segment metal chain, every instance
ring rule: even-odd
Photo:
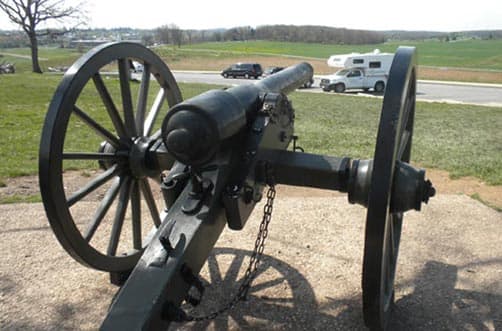
[[[236,294],[232,300],[219,309],[205,316],[198,316],[186,315],[186,321],[197,321],[195,322],[212,320],[221,314],[231,309],[240,301],[246,299],[252,282],[256,276],[259,264],[261,261],[264,249],[265,241],[268,235],[268,226],[270,222],[272,214],[274,201],[276,193],[275,186],[271,184],[267,192],[267,201],[264,207],[264,212],[262,220],[260,224],[259,231],[255,242],[255,246],[250,258],[249,264],[245,272],[244,278]]]

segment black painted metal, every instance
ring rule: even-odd
[[[280,184],[311,187],[325,189],[336,190],[342,192],[347,192],[347,186],[349,175],[350,158],[345,157],[341,158],[305,153],[286,151],[281,151],[266,149],[259,151],[258,160],[268,162],[273,169],[275,182]]]
[[[395,54],[391,68],[384,98],[376,144],[371,185],[369,192],[364,251],[362,284],[363,288],[363,307],[365,324],[371,329],[376,330],[385,329],[392,309],[394,294],[394,281],[402,224],[403,214],[399,212],[391,212],[390,207],[394,174],[397,161],[409,162],[411,149],[415,108],[416,80],[416,48],[400,47]]]
[[[112,43],[96,47],[77,61],[65,74],[50,104],[42,133],[39,158],[39,170],[41,194],[50,224],[62,246],[79,262],[97,269],[118,272],[130,269],[137,263],[146,242],[140,244],[141,226],[139,200],[142,195],[146,201],[155,226],[159,224],[159,211],[153,198],[149,177],[158,177],[161,169],[146,169],[144,161],[147,153],[156,141],[151,137],[159,134],[153,132],[156,117],[163,118],[164,114],[160,115],[164,101],[173,106],[181,101],[181,94],[172,74],[162,60],[145,47],[134,43]],[[69,192],[65,187],[65,161],[90,160],[109,170],[90,178],[88,184],[75,192]],[[107,142],[106,147],[96,146],[93,154],[73,150],[84,137],[72,137],[69,122],[79,120]],[[143,64],[145,69],[139,90],[138,107],[133,110],[128,68],[124,67],[124,59],[133,59]],[[69,206],[85,203],[83,199],[97,189],[112,182],[100,204],[89,210],[88,218],[75,219]],[[91,239],[99,231],[103,219],[113,203],[118,200],[114,223],[107,248],[95,247]],[[128,224],[124,224],[124,216],[129,203],[132,213],[132,229],[134,241],[126,251],[117,251],[122,231]],[[103,114],[90,115],[90,109],[80,109],[80,97],[91,91],[99,96],[96,105],[101,105]],[[113,86],[104,78],[107,74],[102,71],[119,62],[119,79],[120,97],[112,95]],[[156,87],[159,91],[157,99],[148,113],[146,108],[147,92]],[[88,223],[87,228],[80,228],[80,223]],[[107,118],[106,123],[102,123],[98,118]]]
[[[127,281],[119,293],[106,318],[101,327],[102,330],[156,330],[165,328],[169,325],[170,321],[162,319],[164,309],[169,303],[178,307],[185,298],[190,285],[182,278],[181,271],[183,266],[190,268],[194,274],[198,274],[225,225],[226,221],[219,197],[220,197],[229,172],[228,159],[217,159],[218,169],[204,173],[204,178],[214,183],[213,189],[203,202],[199,211],[193,215],[189,215],[183,212],[182,208],[192,190],[190,182],[172,206],[169,212]],[[173,250],[166,251],[165,244],[159,238],[167,238]]]
[[[285,94],[301,86],[312,78],[313,69],[309,63],[302,63],[291,67],[251,85],[239,86],[224,90],[215,90],[207,92],[176,105],[165,118],[162,127],[162,136],[168,151],[183,163],[196,166],[209,162],[216,154],[226,140],[232,138],[249,124],[253,122],[262,106],[264,94],[274,93]]]
[[[174,163],[168,175],[163,180],[163,190],[169,209],[165,219],[119,294],[102,326],[102,330],[143,329],[157,329],[167,327],[176,309],[186,297],[190,285],[182,275],[182,270],[190,269],[193,274],[197,275],[226,223],[232,228],[242,228],[251,211],[261,195],[266,179],[261,173],[262,165],[257,156],[262,149],[285,149],[292,138],[294,113],[284,94],[264,91],[267,85],[255,84],[248,87],[251,92],[242,98],[249,100],[255,99],[245,108],[241,108],[236,102],[228,101],[235,91],[244,95],[245,90],[239,89],[227,93],[211,92],[172,109],[174,115],[166,117],[175,123],[165,120],[163,126],[174,126],[164,138],[176,130],[181,130],[176,121],[199,121],[198,116],[203,113],[204,120],[194,126],[190,123],[182,123],[183,130],[205,124],[214,125],[209,131],[216,130],[217,142],[232,137],[232,148],[218,148],[210,158],[195,155],[187,160],[192,164],[189,170],[179,161],[186,161],[187,149],[194,147],[189,143],[175,141],[179,139],[193,139],[182,133],[175,136],[173,144],[180,144],[173,154],[181,160]],[[292,86],[300,86],[305,77],[295,75],[296,82],[283,78],[274,82],[283,82],[282,88],[289,92]],[[235,199],[225,199],[230,188],[237,187],[239,192],[235,192]],[[188,182],[181,193],[177,193],[176,184],[179,180]],[[238,107],[238,111],[221,109],[222,113],[218,113],[221,106]],[[220,115],[227,124],[219,127],[217,122]],[[300,65],[297,70],[304,68],[311,69],[310,65]],[[241,119],[231,120],[236,113]],[[201,132],[195,128],[194,136]],[[166,138],[166,144],[170,145],[170,138]],[[288,70],[291,75],[298,71]],[[187,116],[181,114],[189,109]],[[252,194],[248,200],[247,192]]]

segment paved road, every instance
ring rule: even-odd
[[[425,101],[438,101],[454,103],[462,103],[502,107],[502,86],[476,85],[469,85],[463,84],[423,81],[419,81],[417,91],[417,99]],[[238,85],[253,82],[253,80],[239,79],[224,79],[219,74],[213,73],[179,72],[175,72],[174,74],[178,82],[197,83],[203,83],[229,85]],[[308,90],[310,92],[324,93],[319,87],[315,87]],[[319,86],[319,79],[315,80],[314,86]],[[351,94],[363,94],[362,91],[356,91]]]

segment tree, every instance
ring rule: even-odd
[[[170,29],[168,25],[164,25],[157,28],[155,33],[156,35],[157,40],[162,44],[168,44],[170,41]]]
[[[144,34],[143,36],[142,34],[141,40],[144,46],[150,46],[154,44],[154,36],[151,34]]]
[[[173,44],[178,45],[180,48],[183,41],[183,30],[179,28],[176,24],[170,24],[169,26],[171,34],[172,40],[173,40]]]
[[[38,37],[52,33],[48,30],[43,32],[39,29],[39,25],[52,21],[62,22],[72,20],[78,21],[83,20],[83,12],[81,4],[74,6],[67,6],[64,0],[0,0],[0,10],[7,14],[11,22],[21,27],[28,37],[31,51],[32,67],[32,71],[36,73],[42,73],[38,59]]]

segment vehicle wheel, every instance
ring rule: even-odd
[[[312,86],[312,82],[310,81],[306,83],[305,83],[303,87],[306,88],[310,88]]]
[[[337,93],[343,93],[345,90],[345,85],[342,83],[340,83],[335,85],[334,90]]]
[[[394,300],[394,284],[403,219],[403,212],[393,212],[390,207],[394,174],[397,162],[409,163],[412,143],[416,96],[416,53],[414,48],[400,48],[396,53],[390,71],[388,83],[389,87],[385,93],[376,143],[371,184],[371,189],[369,193],[366,225],[362,283],[363,291],[363,309],[365,324],[372,330],[385,330],[391,313]]]
[[[82,57],[66,72],[50,104],[42,133],[39,158],[39,173],[41,194],[50,224],[57,238],[70,255],[83,264],[104,271],[119,272],[129,270],[134,267],[148,243],[148,233],[152,226],[158,227],[161,222],[160,214],[163,208],[158,208],[153,192],[160,190],[157,181],[160,176],[160,169],[154,169],[152,173],[140,167],[137,155],[144,151],[160,134],[160,123],[169,108],[182,101],[181,93],[172,73],[162,60],[150,50],[136,43],[112,43],[98,46]],[[144,65],[141,82],[137,84],[131,84],[128,63],[131,58]],[[79,187],[75,186],[71,169],[87,169],[86,183]],[[118,67],[118,78],[107,79],[106,72],[110,65]],[[85,101],[92,96],[97,98],[93,104]],[[142,209],[150,213],[141,213]]]
[[[380,81],[376,83],[374,87],[374,91],[378,93],[380,93],[384,91],[385,87],[385,83],[381,81]]]

